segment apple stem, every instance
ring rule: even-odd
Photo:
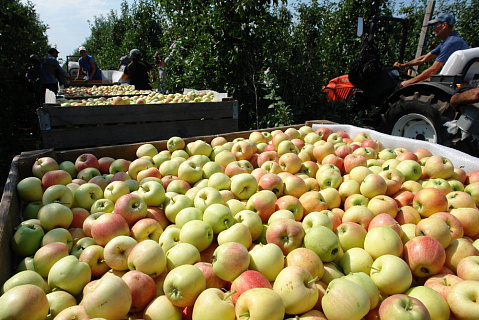
[[[376,271],[380,271],[380,269],[373,267],[369,265],[367,265],[367,267],[372,269]]]
[[[233,294],[237,293],[237,290],[235,290],[228,292],[228,293],[223,300],[225,301],[226,300],[230,298]]]
[[[307,282],[309,284],[314,283],[320,280],[318,276],[317,276],[313,278]]]
[[[249,312],[245,312],[243,313],[238,315],[238,318],[244,317],[248,317],[249,319],[250,313]]]

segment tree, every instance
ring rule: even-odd
[[[3,76],[0,92],[2,99],[2,110],[0,118],[0,153],[0,181],[4,181],[13,156],[25,150],[38,149],[39,134],[37,129],[38,123],[35,112],[37,106],[28,103],[29,92],[27,90],[27,83],[24,75],[28,64],[29,54],[37,54],[41,57],[46,54],[48,47],[46,32],[47,28],[38,18],[33,5],[30,1],[23,3],[18,0],[0,0],[0,28],[1,32],[0,41],[0,72]]]

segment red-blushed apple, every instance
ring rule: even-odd
[[[9,290],[0,297],[0,304],[2,307],[0,310],[0,317],[4,319],[29,319],[36,320],[45,319],[49,312],[49,303],[44,291],[35,285],[29,284],[25,284],[23,285],[17,286]]]
[[[132,297],[132,301],[129,313],[143,311],[147,304],[151,302],[155,298],[156,294],[156,286],[155,281],[151,277],[140,271],[133,270],[129,271],[121,277],[123,281],[127,284],[130,290]]]
[[[454,272],[454,274],[457,274],[457,266],[460,261],[464,258],[468,256],[479,256],[479,250],[473,246],[471,241],[465,238],[458,238],[458,239],[451,241],[450,245],[445,249],[446,253],[446,259],[445,266]]]
[[[145,218],[150,218],[154,219],[159,222],[163,230],[167,227],[170,223],[167,218],[164,211],[161,207],[148,207],[147,210],[147,214]]]
[[[283,194],[284,184],[282,179],[277,175],[273,173],[266,173],[259,179],[258,184],[258,189],[259,191],[264,190],[268,190],[273,192],[277,197],[281,197]]]
[[[370,299],[367,293],[361,286],[354,282],[345,278],[333,279],[329,284],[325,294],[322,299],[322,303],[323,311],[327,319],[361,319],[370,311]]]
[[[440,294],[444,299],[447,299],[447,296],[452,286],[459,282],[464,280],[456,275],[452,274],[437,274],[430,277],[425,281],[424,286],[428,287],[434,290]]]
[[[458,263],[457,268],[457,274],[461,279],[466,280],[474,280],[479,281],[479,256],[469,256],[464,258]]]
[[[416,226],[416,236],[428,236],[435,239],[439,241],[444,248],[448,247],[451,241],[451,235],[449,227],[444,220],[438,218],[430,217],[420,220]]]
[[[290,219],[279,219],[272,222],[268,227],[266,231],[266,239],[268,243],[273,243],[279,246],[283,252],[284,255],[286,255],[293,250],[300,247],[302,245],[305,232],[303,228],[300,223],[294,220]]]
[[[382,176],[373,173],[366,176],[363,180],[360,185],[360,190],[361,194],[369,198],[372,198],[378,195],[384,195],[387,189],[387,185],[385,180]]]
[[[382,319],[401,319],[403,318],[419,320],[427,320],[431,318],[427,309],[425,305],[418,299],[409,296],[404,294],[395,294],[386,298],[381,304],[379,308],[379,317]]]
[[[210,262],[198,262],[193,265],[197,267],[203,272],[206,282],[206,288],[214,288],[221,289],[226,288],[228,282],[220,278],[214,273],[212,265]]]
[[[450,210],[450,213],[458,219],[461,223],[464,231],[464,235],[467,236],[473,237],[479,233],[479,210],[476,208],[458,208]]]
[[[32,166],[32,172],[34,176],[40,179],[42,179],[43,176],[46,172],[59,169],[59,165],[57,161],[53,158],[51,157],[45,156],[36,159]]]
[[[309,191],[304,193],[298,198],[301,203],[303,207],[303,216],[307,216],[309,213],[314,212],[319,212],[328,209],[328,205],[325,200],[323,196],[320,192],[316,191]]]
[[[425,188],[418,191],[414,197],[412,206],[417,210],[422,217],[426,218],[434,213],[442,211],[447,211],[448,205],[447,198],[441,190],[434,188]]]
[[[50,186],[57,184],[67,185],[68,184],[72,182],[72,178],[70,174],[66,171],[59,169],[57,170],[52,170],[45,173],[42,178],[41,181],[44,189],[46,189]]]
[[[403,232],[398,222],[392,217],[389,214],[385,213],[380,213],[375,216],[371,221],[368,226],[368,231],[376,227],[387,227],[391,228],[398,233],[399,237],[403,237]]]
[[[243,272],[248,269],[250,262],[250,258],[248,250],[241,244],[233,242],[229,242],[218,246],[215,250],[213,255],[214,255],[212,263],[215,274],[222,279],[228,281],[232,281]]]
[[[317,254],[311,250],[306,248],[297,248],[288,253],[285,259],[285,267],[295,265],[303,267],[309,271],[314,278],[316,277],[321,278],[324,272],[323,263]]]
[[[414,194],[411,191],[407,190],[400,190],[391,196],[397,202],[399,207],[406,206],[411,206],[414,198]]]
[[[137,221],[147,216],[147,205],[145,201],[138,195],[130,193],[122,196],[118,199],[115,203],[114,213],[122,216],[127,222],[130,227]]]
[[[105,246],[109,241],[115,237],[123,235],[128,237],[130,234],[130,228],[127,223],[125,219],[121,215],[113,213],[105,213],[97,218],[91,227],[91,233],[92,237],[98,245]]]
[[[359,166],[363,166],[366,167],[367,165],[367,160],[364,156],[356,154],[348,154],[344,159],[344,172],[348,174],[354,168]]]
[[[429,277],[438,273],[444,265],[446,258],[446,254],[444,249],[440,242],[433,238],[426,236],[418,236],[408,241],[404,246],[403,258],[408,264],[411,269],[414,276],[419,277]]]
[[[59,242],[55,242],[48,244],[41,247],[36,251],[33,260],[33,264],[35,271],[43,277],[47,278],[49,272],[54,263],[64,257],[68,256],[68,247],[66,244]]]
[[[275,203],[275,208],[276,210],[280,210],[284,209],[293,212],[296,221],[301,221],[304,215],[302,203],[300,202],[298,198],[290,195],[285,195],[279,198],[278,198],[276,202]]]
[[[77,157],[75,161],[75,167],[78,172],[79,172],[84,169],[90,167],[98,169],[99,167],[99,163],[98,158],[94,155],[90,153],[84,153]]]
[[[440,155],[431,155],[427,160],[424,166],[426,174],[430,178],[436,178],[449,179],[453,175],[454,171],[454,166],[450,160]]]
[[[346,209],[342,218],[342,222],[352,222],[360,224],[363,227],[367,230],[369,224],[374,217],[373,213],[370,209],[365,206],[359,205],[360,206],[356,205]]]
[[[246,205],[246,209],[254,212],[259,215],[263,222],[267,222],[272,213],[275,211],[275,204],[277,200],[277,196],[273,191],[267,190],[260,190],[249,198]]]
[[[447,212],[438,212],[433,214],[429,217],[434,218],[438,218],[442,220],[446,223],[449,228],[449,229],[451,236],[451,241],[456,240],[454,239],[462,238],[464,234],[464,230],[461,222],[458,218],[451,214]]]
[[[392,198],[386,195],[378,195],[376,196],[371,198],[368,203],[368,208],[376,215],[380,214],[381,213],[385,213],[389,215],[393,218],[395,218],[397,214],[398,208],[396,201]]]
[[[272,286],[269,280],[261,273],[257,271],[253,270],[247,270],[240,274],[231,284],[231,291],[235,292],[230,296],[234,305],[240,296],[246,291],[255,288],[267,288],[272,289]]]
[[[102,246],[95,244],[96,245],[91,245],[85,248],[81,253],[79,257],[79,261],[86,262],[90,266],[92,278],[99,278],[111,268],[104,262],[104,249]]]
[[[479,319],[479,309],[477,305],[477,300],[476,298],[479,294],[479,281],[473,280],[464,280],[454,285],[449,292],[447,297],[447,301],[450,308],[453,316],[458,319]]]
[[[421,219],[420,215],[414,207],[407,205],[403,206],[401,206],[398,210],[398,212],[395,219],[400,225],[412,223],[413,224],[417,224]]]
[[[345,252],[351,248],[356,247],[363,248],[364,244],[364,240],[368,231],[361,225],[351,221],[349,222],[345,221],[340,224],[336,229],[336,233],[340,242],[340,244],[344,252]]]

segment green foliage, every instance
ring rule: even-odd
[[[25,75],[30,54],[37,54],[41,57],[46,55],[48,47],[46,34],[47,26],[40,22],[30,1],[22,2],[15,0],[0,0],[0,72],[3,77],[0,87],[0,97],[2,97],[2,111],[0,115],[0,183],[6,176],[13,156],[25,150],[39,149],[37,142],[39,138],[35,111],[37,107],[31,101],[31,94],[28,90]]]

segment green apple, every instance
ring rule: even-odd
[[[376,259],[381,256],[388,254],[397,256],[401,257],[403,250],[403,244],[400,236],[392,228],[386,227],[376,227],[369,230],[364,240],[364,249],[370,254],[373,259]]]
[[[239,223],[235,223],[228,228],[218,233],[217,237],[217,241],[219,245],[228,242],[236,242],[240,243],[246,247],[246,248],[250,248],[252,244],[252,238],[251,233],[249,229],[245,224]]]
[[[74,194],[74,200],[77,206],[89,210],[92,206],[95,201],[103,198],[103,190],[97,185],[93,183],[86,183],[79,186],[76,190]]]
[[[267,279],[271,282],[275,280],[280,271],[284,268],[285,262],[285,258],[282,251],[280,247],[273,243],[269,243],[264,245],[258,245],[254,246],[252,250],[249,251],[250,258],[250,262],[249,269],[258,271],[265,275]]]
[[[130,189],[128,185],[125,181],[121,181],[119,180],[117,181],[113,181],[109,183],[106,187],[103,192],[103,197],[115,203],[117,199],[123,195],[130,193]]]
[[[236,318],[240,319],[244,317],[251,319],[283,320],[285,313],[285,307],[281,296],[276,292],[268,288],[252,288],[252,289],[245,291],[237,300],[235,307]]]
[[[93,203],[91,208],[90,211],[91,214],[99,212],[108,213],[110,213],[114,211],[114,203],[112,200],[106,199],[98,199]]]
[[[69,228],[73,220],[73,213],[70,208],[59,203],[49,203],[40,208],[38,215],[38,218],[40,221],[44,230],[49,231],[55,228]]]
[[[215,203],[206,208],[203,214],[203,221],[207,222],[213,229],[214,234],[218,234],[222,231],[229,228],[236,222],[231,211],[227,205]]]
[[[45,190],[43,194],[42,201],[44,205],[52,203],[59,203],[67,207],[71,207],[73,203],[74,198],[73,193],[67,186],[63,185],[52,185]]]
[[[339,261],[339,265],[345,274],[348,274],[352,272],[363,272],[368,275],[370,274],[370,267],[373,262],[373,258],[362,248],[354,247],[347,250],[342,256]]]
[[[334,260],[338,255],[340,251],[340,244],[338,236],[330,229],[322,225],[318,225],[313,227],[308,231],[304,237],[304,247],[316,252],[323,262],[330,262]]]
[[[203,220],[203,212],[197,208],[193,207],[188,207],[181,210],[178,213],[175,218],[175,223],[177,227],[181,229],[187,222],[194,220]]]
[[[193,207],[193,202],[188,196],[181,194],[175,194],[171,196],[167,194],[163,205],[166,217],[170,222],[175,223],[177,214],[183,209],[190,207]]]
[[[406,290],[405,294],[409,296],[417,299],[423,303],[427,309],[430,315],[431,319],[445,320],[450,319],[450,310],[447,302],[445,298],[441,294],[434,290],[428,287],[424,286],[416,286]]]
[[[194,305],[192,317],[197,320],[212,320],[216,319],[229,320],[235,320],[235,307],[230,297],[230,293],[223,291],[217,288],[207,288],[206,290],[200,293],[196,300]]]
[[[192,244],[184,242],[180,242],[168,250],[165,255],[166,257],[166,262],[167,270],[171,271],[175,268],[181,265],[186,265],[184,264],[192,265],[196,263],[201,261],[200,251]]]
[[[216,188],[208,186],[208,187],[201,188],[196,194],[194,198],[194,206],[204,212],[206,208],[213,204],[224,204],[224,201],[222,196],[220,192]]]
[[[394,255],[387,254],[379,257],[374,261],[371,267],[370,276],[380,291],[381,292],[390,295],[399,293],[403,293],[411,286],[412,280],[412,273],[407,263],[402,259]]]
[[[251,235],[252,241],[256,241],[261,236],[263,229],[263,224],[261,219],[258,214],[251,210],[242,209],[235,214],[234,215],[234,219],[238,222],[246,225],[249,229]],[[233,199],[229,201],[228,200],[227,205],[233,213],[234,213],[234,209],[231,209],[232,204],[237,202]]]
[[[246,200],[250,198],[256,192],[258,187],[258,183],[256,179],[252,174],[248,173],[239,173],[241,174],[234,175],[231,179],[231,190],[237,199],[242,200]]]
[[[44,246],[47,244],[56,242],[60,242],[66,244],[68,247],[69,253],[72,248],[73,244],[73,240],[72,235],[67,229],[61,228],[56,228],[47,232],[44,236],[42,240],[42,246]]]
[[[79,261],[75,256],[69,255],[59,260],[52,266],[48,275],[48,284],[52,289],[57,288],[68,292],[75,296],[79,295],[82,291],[84,287],[91,279],[91,271],[90,267],[87,263]]]
[[[55,291],[47,294],[46,296],[48,300],[50,308],[49,319],[54,319],[60,312],[69,307],[76,306],[77,304],[75,297],[69,293],[65,291]]]
[[[42,200],[43,193],[42,182],[40,178],[36,177],[27,177],[18,182],[16,187],[19,197],[23,200],[29,202]]]
[[[344,278],[354,282],[359,285],[365,290],[368,295],[370,302],[370,311],[378,306],[380,297],[380,293],[378,289],[373,281],[366,273],[362,272],[356,272],[347,274]]]
[[[184,307],[193,306],[195,301],[202,291],[203,292],[206,288],[206,281],[202,271],[198,268],[192,265],[184,264],[186,265],[181,265],[169,271],[165,278],[163,287],[165,294],[172,304],[178,307]]]
[[[165,253],[171,248],[179,243],[179,238],[180,232],[181,230],[175,226],[171,226],[171,227],[166,228],[162,234],[160,235],[159,242],[162,248]]]
[[[181,150],[185,148],[186,143],[185,142],[181,137],[174,136],[170,138],[169,138],[166,145],[169,152],[170,151],[172,153],[177,150]]]
[[[43,206],[43,202],[41,200],[39,201],[34,201],[30,202],[24,207],[22,212],[22,216],[24,220],[35,219],[37,219],[39,210]]]
[[[141,183],[137,192],[139,196],[143,199],[148,206],[160,206],[164,203],[165,199],[165,190],[161,182],[154,181],[147,181],[149,182]]]
[[[354,282],[345,278],[333,279],[330,283],[329,283],[325,294],[322,298],[321,303],[325,316],[329,319],[362,319],[365,315],[369,313],[370,307],[370,299],[366,291],[361,286]]]
[[[157,241],[147,239],[142,241],[141,241],[133,247],[128,256],[128,268],[131,270],[137,270],[146,274],[152,277],[158,276],[165,271],[166,265],[166,257],[160,245]]]
[[[167,319],[176,320],[182,320],[182,312],[183,308],[177,307],[169,300],[167,296],[163,294],[158,296],[149,303],[145,308],[143,313],[143,317],[147,319],[153,319],[159,314],[160,314]]]
[[[394,167],[403,174],[405,178],[405,180],[411,180],[416,181],[421,177],[422,173],[422,169],[420,164],[416,161],[409,159],[401,161]]]
[[[36,224],[30,223],[28,224],[20,225],[15,232],[13,236],[12,243],[12,248],[15,253],[23,257],[30,256],[32,255],[41,247],[42,239],[44,235],[44,231],[42,227]]]
[[[194,219],[186,222],[181,228],[179,238],[180,242],[188,243],[193,245],[198,249],[199,253],[209,247],[213,240],[213,230],[212,226],[208,223],[200,219]]]
[[[26,270],[15,274],[8,279],[3,285],[2,290],[2,294],[12,289],[12,288],[27,284],[31,284],[36,286],[43,290],[46,293],[48,293],[49,288],[46,282],[42,276],[38,273],[32,270]]]

